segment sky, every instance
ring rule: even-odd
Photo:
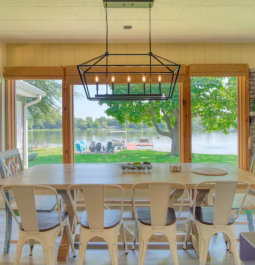
[[[107,109],[106,105],[104,105],[100,106],[97,101],[92,101],[88,100],[86,96],[84,91],[83,86],[75,86],[75,91],[83,95],[83,98],[79,99],[74,99],[74,116],[75,118],[79,118],[86,119],[86,117],[91,117],[94,119],[93,120],[102,116],[108,117],[107,116],[105,113],[106,108]]]

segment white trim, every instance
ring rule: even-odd
[[[46,92],[42,91],[42,90],[37,88],[30,84],[21,80],[17,80],[16,83],[16,94],[25,97],[37,97],[37,95],[44,96],[46,96]]]

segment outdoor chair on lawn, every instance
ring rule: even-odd
[[[56,190],[48,186],[32,185],[2,185],[1,191],[7,206],[19,226],[19,235],[16,253],[15,256],[14,265],[18,265],[19,263],[23,246],[27,241],[31,242],[38,241],[43,247],[46,263],[48,265],[55,265],[55,252],[56,240],[61,230],[64,228],[68,237],[73,253],[74,258],[76,255],[73,242],[71,230],[69,224],[69,218],[67,213],[60,210],[59,198]],[[57,211],[49,212],[39,212],[36,210],[35,191],[37,189],[42,190],[42,189],[54,195]],[[12,208],[9,199],[6,195],[6,190],[10,188],[14,195],[21,220],[19,221]]]
[[[88,242],[94,237],[101,237],[107,242],[111,260],[113,265],[118,265],[118,236],[120,232],[124,247],[126,255],[128,252],[126,241],[125,230],[122,217],[123,215],[124,191],[120,186],[116,185],[111,185],[89,184],[87,185],[71,185],[68,189],[68,194],[76,217],[81,226],[80,227],[80,237],[79,252],[78,265],[82,265],[83,264]],[[120,191],[121,203],[121,210],[114,210],[104,209],[105,193],[105,189],[114,189]],[[83,196],[86,207],[86,210],[82,213],[81,218],[78,216],[71,192],[74,190],[78,190],[82,191]]]
[[[176,186],[180,187],[184,190],[184,194],[188,196],[188,192],[186,187],[183,183],[163,182],[146,182],[133,185],[133,201],[135,217],[135,228],[132,247],[133,251],[135,248],[135,246],[137,235],[139,235],[139,265],[143,265],[144,264],[146,252],[149,240],[152,235],[156,233],[161,233],[165,235],[169,242],[171,252],[174,265],[178,265],[177,244],[176,232],[177,228],[177,221],[180,217],[184,200],[184,195],[179,207],[179,211],[176,219],[175,210],[169,206],[169,194]],[[150,207],[144,207],[140,208],[136,207],[135,200],[135,191],[138,189],[149,189],[149,193]]]
[[[10,150],[4,151],[0,153],[0,173],[1,179],[11,176],[16,173],[24,170],[23,163],[18,149],[14,149]],[[35,199],[38,205],[38,211],[45,212],[50,212],[55,210],[56,204],[55,195],[48,195],[47,197],[42,195],[35,195]],[[9,253],[11,236],[12,226],[12,216],[9,208],[5,204],[6,216],[6,229],[5,238],[4,253],[7,254]],[[15,200],[11,195],[9,191],[5,191],[5,195],[11,205],[12,204],[15,214],[19,215],[18,211],[15,205]],[[31,241],[30,248],[30,255],[32,255],[33,245],[33,241]],[[62,204],[61,196],[59,196],[59,200]]]
[[[220,232],[225,234],[230,241],[234,256],[236,265],[241,265],[237,243],[236,230],[235,225],[235,221],[238,217],[242,209],[245,200],[250,189],[250,184],[246,182],[228,181],[209,181],[197,184],[195,188],[195,193],[193,203],[193,205],[190,209],[190,214],[188,218],[188,225],[186,229],[186,234],[183,249],[186,249],[186,245],[191,231],[192,224],[194,224],[198,230],[199,240],[199,255],[200,265],[205,265],[207,257],[209,245],[210,240],[212,236]],[[200,186],[209,186],[213,189],[215,189],[215,202],[213,207],[196,207],[196,202],[198,191]],[[241,184],[246,190],[245,194],[243,194],[243,198],[239,207],[237,215],[235,217],[231,214],[232,206],[237,188]]]

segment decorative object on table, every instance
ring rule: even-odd
[[[181,165],[176,165],[178,164],[174,165],[170,165],[170,170],[173,172],[181,172]]]
[[[191,170],[193,173],[201,175],[210,176],[222,176],[227,174],[229,173],[225,170],[217,168],[210,168],[203,167],[199,168],[195,168]]]
[[[130,163],[122,164],[121,166],[122,170],[141,171],[144,170],[148,171],[146,170],[151,170],[153,168],[151,163],[149,162],[133,162],[135,163]]]
[[[151,8],[153,4],[153,0],[138,0],[134,1],[126,0],[104,0],[105,13],[106,17],[106,49],[105,53],[77,66],[81,81],[86,95],[89,100],[99,101],[100,100],[108,100],[112,101],[117,100],[168,100],[172,98],[175,87],[181,66],[167,59],[153,53],[151,47]],[[131,54],[110,53],[108,50],[108,17],[107,8],[149,8],[149,53]],[[137,63],[129,64],[109,64],[109,59],[115,61],[115,57],[141,57],[136,60],[144,61],[147,57],[148,63],[146,64]],[[133,87],[138,85],[139,83],[141,87],[139,93],[133,93]],[[120,90],[116,84],[121,84],[121,88]],[[132,59],[127,59],[127,61],[131,61]],[[111,90],[109,93],[109,84]],[[97,89],[93,89],[95,85]]]

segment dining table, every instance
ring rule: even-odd
[[[113,184],[121,186],[124,189],[132,189],[133,184],[141,182],[149,182],[153,181],[162,182],[173,182],[185,184],[188,190],[194,190],[197,184],[206,181],[232,181],[249,182],[251,187],[255,190],[255,175],[247,171],[241,169],[234,165],[214,163],[209,164],[199,163],[190,163],[180,164],[181,172],[172,172],[169,167],[174,164],[164,163],[152,164],[152,169],[148,171],[127,170],[123,170],[120,163],[78,163],[76,164],[51,164],[37,165],[15,174],[4,179],[0,179],[0,186],[5,185],[17,184],[46,185],[56,189],[60,196],[61,195],[67,210],[72,231],[77,236],[76,224],[77,224],[67,191],[69,186],[75,184]],[[63,231],[62,239],[59,247],[58,256],[58,261],[67,261],[69,257],[70,247],[67,236]],[[195,171],[201,171],[202,168],[207,169],[217,169],[225,171],[226,175],[215,176],[205,175],[192,172]],[[172,187],[178,196],[173,197],[177,199],[183,194],[178,192],[182,187],[175,183]],[[207,191],[203,194],[207,194],[211,187],[210,185],[206,184],[199,187],[199,189]],[[153,242],[163,242],[164,238],[158,236],[156,240],[154,236]],[[180,242],[184,240],[184,235],[180,235],[176,240]],[[237,188],[241,189],[244,187],[241,183]],[[126,238],[132,239],[132,234]],[[11,226],[6,230],[11,231]]]

